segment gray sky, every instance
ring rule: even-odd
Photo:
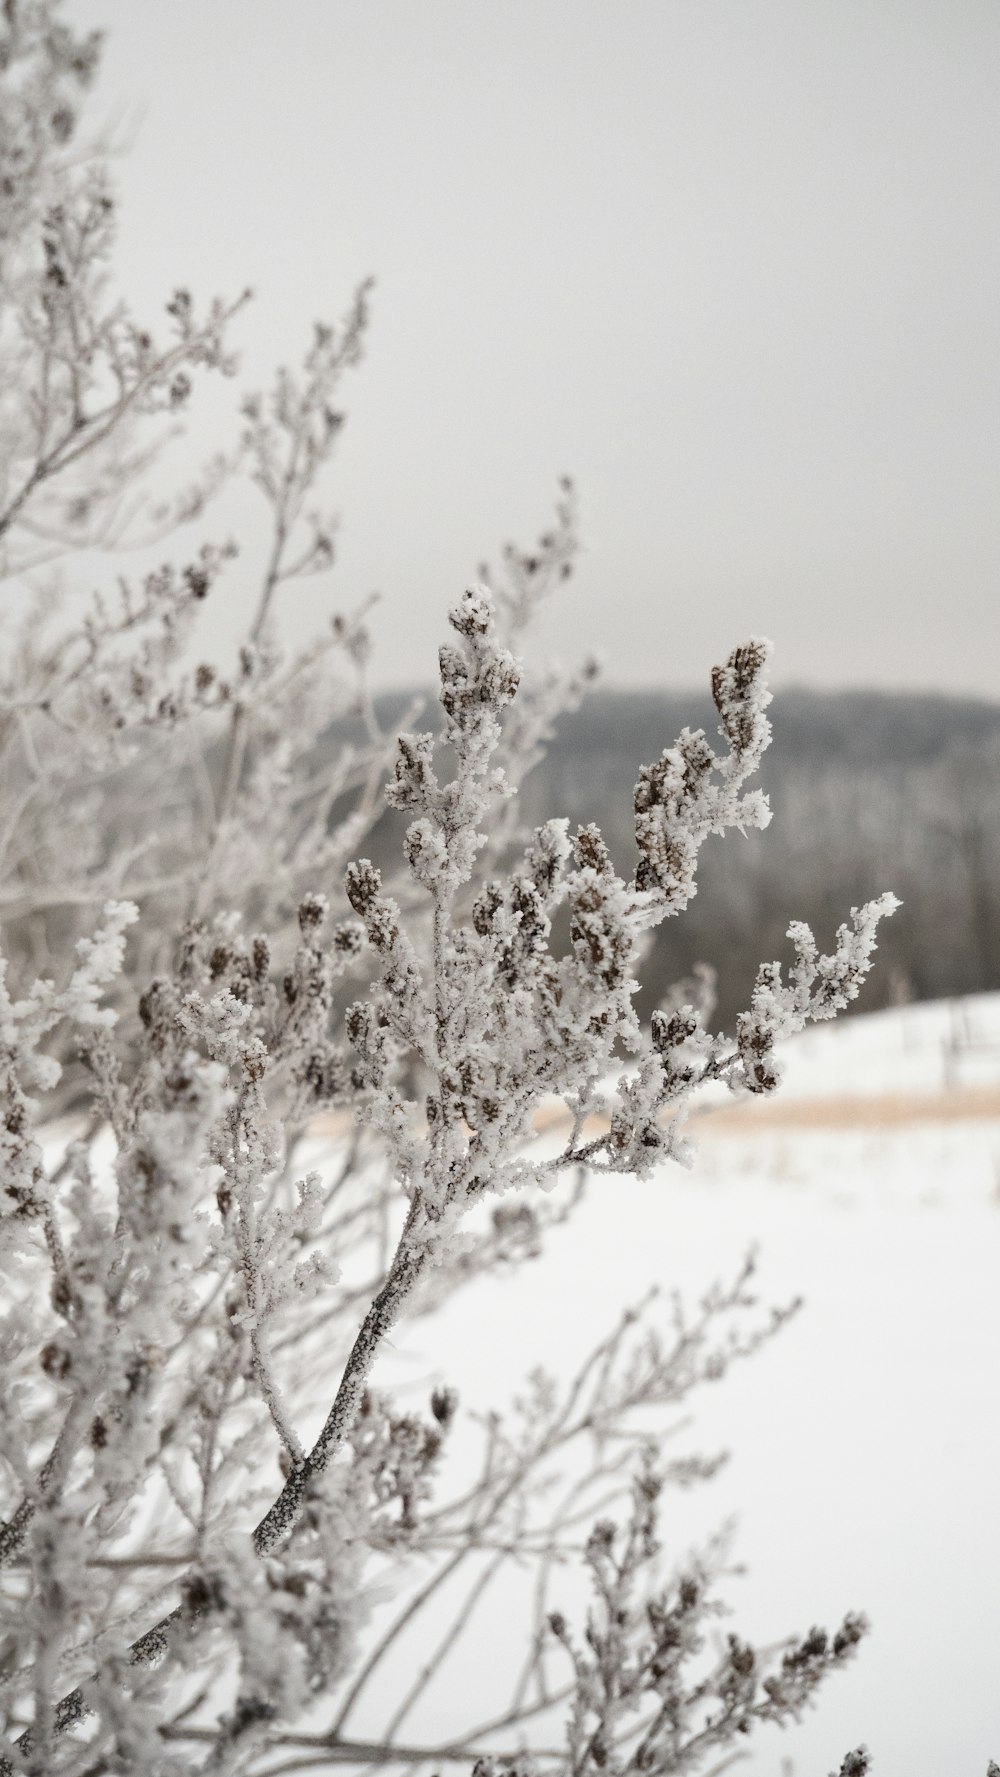
[[[250,382],[299,350],[314,317],[339,314],[364,273],[378,277],[368,358],[351,386],[335,491],[343,522],[337,571],[325,588],[287,594],[297,627],[378,587],[385,597],[376,628],[381,677],[398,682],[429,677],[446,603],[506,535],[528,544],[547,520],[557,474],[577,476],[588,552],[581,574],[544,625],[542,644],[568,658],[596,647],[615,683],[696,682],[733,642],[756,630],[775,639],[778,682],[931,686],[997,696],[1000,364],[997,293],[1000,264],[1000,8],[990,0],[280,0],[68,0],[68,18],[109,28],[98,108],[142,113],[136,141],[122,164],[122,275],[140,307],[154,304],[179,281],[206,295],[254,284],[259,297],[238,330]]]

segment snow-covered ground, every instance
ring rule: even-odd
[[[793,1733],[762,1730],[740,1768],[753,1777],[826,1777],[849,1748],[867,1742],[879,1777],[984,1777],[988,1759],[1000,1755],[1000,1092],[991,1112],[989,1087],[1000,1086],[1000,995],[865,1016],[810,1033],[789,1048],[785,1095],[799,1102],[885,1098],[888,1114],[857,1126],[839,1116],[727,1129],[706,1118],[693,1171],[671,1170],[648,1182],[597,1180],[571,1226],[555,1235],[542,1262],[468,1291],[434,1322],[418,1322],[398,1334],[396,1359],[409,1369],[423,1359],[478,1405],[501,1404],[539,1357],[566,1374],[602,1328],[651,1281],[697,1295],[713,1278],[730,1276],[750,1243],[760,1246],[762,1288],[773,1301],[803,1293],[806,1307],[768,1348],[696,1399],[689,1448],[729,1448],[733,1459],[709,1486],[677,1500],[677,1549],[734,1513],[738,1519],[736,1553],[748,1572],[728,1584],[735,1630],[765,1642],[863,1608],[874,1627],[854,1666],[829,1682],[816,1711]],[[948,1093],[971,1108],[967,1117],[935,1112]],[[493,1655],[483,1645],[478,1659],[484,1675]]]
[[[987,1084],[1000,1087],[1000,993],[903,1007],[812,1026],[784,1047],[785,1072],[782,1095],[811,1096],[920,1092]]]

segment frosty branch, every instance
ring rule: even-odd
[[[725,1556],[715,1545],[663,1575],[658,1527],[668,1489],[709,1478],[719,1459],[664,1451],[674,1408],[765,1342],[788,1315],[761,1307],[749,1267],[693,1308],[630,1310],[566,1381],[539,1368],[508,1410],[465,1408],[445,1383],[418,1409],[375,1382],[388,1335],[404,1315],[428,1314],[491,1271],[534,1261],[592,1181],[685,1160],[687,1107],[704,1086],[765,1096],[779,1086],[781,1041],[857,997],[892,895],[852,912],[828,955],[795,923],[791,971],[766,963],[733,1033],[713,1032],[705,996],[682,987],[643,1024],[634,1004],[650,934],[689,905],[705,840],[767,822],[767,800],[751,785],[769,739],[766,642],[738,646],[712,677],[721,746],[690,729],[640,773],[634,796],[635,868],[620,875],[598,828],[554,819],[523,832],[516,797],[564,709],[583,697],[592,666],[532,677],[524,659],[534,611],[572,575],[579,545],[573,484],[560,481],[554,521],[531,549],[513,546],[456,602],[438,659],[440,722],[385,731],[368,683],[368,599],[296,653],[281,648],[274,612],[289,583],[331,569],[336,525],[327,482],[344,422],[341,385],[362,357],[371,287],[362,283],[341,326],[317,325],[300,366],[241,402],[236,438],[182,495],[164,494],[159,446],[186,414],[201,373],[237,374],[229,335],[245,298],[198,308],[184,287],[167,300],[165,333],[139,323],[111,291],[115,201],[103,147],[79,148],[78,115],[100,48],[66,28],[54,0],[8,0],[0,25],[0,566],[14,597],[0,684],[0,1090],[0,1263],[5,1277],[0,1342],[0,1772],[50,1776],[244,1774],[454,1762],[504,1776],[695,1772],[761,1723],[793,1720],[860,1639],[861,1618],[762,1652],[735,1636],[711,1646]],[[243,475],[270,515],[242,641],[225,669],[197,655],[205,600],[224,596],[236,545],[205,530],[230,479]],[[452,1680],[454,1652],[480,1628],[496,1582],[526,1573],[521,1652],[488,1718],[475,1719]],[[180,524],[202,527],[177,562],[123,574],[119,554],[130,540],[171,539]],[[593,1599],[582,1631],[556,1597],[574,1570],[585,1574]],[[449,1736],[435,1742],[413,1725],[430,1694],[449,1699]],[[64,601],[41,571],[58,558],[75,581]],[[415,1633],[421,1646],[402,1682],[386,1676]],[[397,815],[407,824],[397,862],[387,836]],[[859,1751],[840,1777],[868,1769]]]

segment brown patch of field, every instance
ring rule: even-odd
[[[847,1094],[808,1098],[783,1097],[780,1092],[769,1098],[746,1097],[709,1107],[695,1109],[689,1121],[698,1135],[724,1138],[776,1130],[839,1130],[887,1128],[912,1125],[1000,1119],[1000,1082],[952,1087],[926,1093]],[[534,1124],[539,1133],[569,1129],[569,1115],[561,1104],[539,1108]],[[353,1122],[347,1113],[334,1113],[316,1120],[314,1133],[334,1137],[346,1135]],[[607,1131],[608,1120],[594,1115],[583,1123],[583,1137],[592,1138]]]
[[[837,1129],[893,1127],[908,1124],[1000,1119],[1000,1082],[953,1087],[928,1093],[847,1094],[808,1098],[785,1097],[780,1093],[764,1098],[743,1097],[709,1107],[695,1107],[690,1120],[699,1135],[735,1136],[772,1129]],[[542,1108],[534,1119],[539,1133],[568,1126],[568,1115],[561,1105]],[[608,1121],[597,1116],[586,1119],[583,1134],[590,1137],[606,1132]]]
[[[1000,1083],[956,1086],[934,1092],[838,1095],[807,1099],[797,1098],[740,1099],[697,1114],[698,1133],[726,1136],[768,1129],[822,1129],[880,1128],[928,1123],[947,1123],[970,1120],[1000,1120]]]

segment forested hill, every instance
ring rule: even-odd
[[[776,693],[769,712],[774,732],[768,758],[773,767],[797,760],[819,766],[832,757],[861,767],[922,764],[938,760],[954,749],[988,745],[1000,738],[1000,704],[930,693],[890,693],[872,690],[818,691],[792,687]],[[554,751],[609,757],[635,750],[640,761],[670,741],[683,726],[704,727],[711,737],[719,723],[708,691],[597,691],[561,720]]]
[[[790,918],[808,919],[825,947],[852,906],[888,887],[901,897],[905,906],[882,930],[879,962],[860,1002],[861,1009],[905,997],[930,998],[1000,987],[1000,705],[939,695],[791,689],[777,693],[770,712],[775,735],[761,775],[775,815],[766,832],[709,841],[702,855],[698,895],[686,913],[662,928],[653,965],[654,997],[699,959],[719,969],[720,1017],[731,1018],[747,998],[756,961],[787,955],[784,932]],[[717,719],[707,693],[598,691],[560,721],[546,760],[524,785],[525,813],[532,822],[554,814],[599,822],[622,867],[632,859],[631,796],[639,766],[657,757],[685,724],[716,734]],[[385,699],[385,719],[400,711],[403,698]]]

